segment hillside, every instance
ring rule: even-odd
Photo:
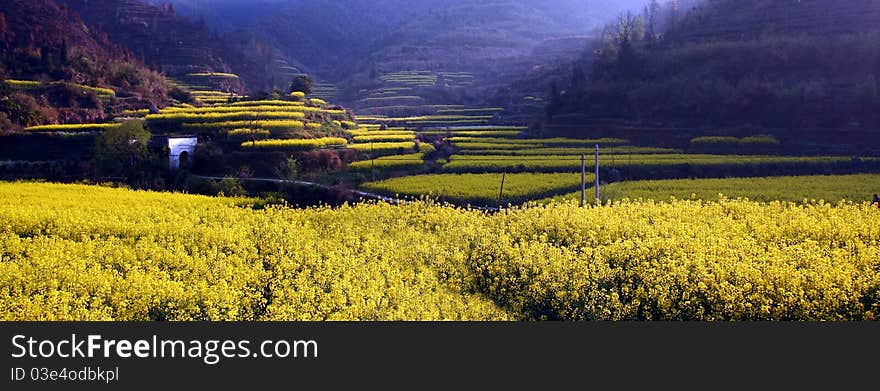
[[[547,38],[587,33],[617,11],[641,3],[637,1],[622,1],[612,5],[599,1],[554,0],[538,4],[517,0],[474,1],[470,0],[408,2],[396,0],[367,1],[350,0],[337,2],[332,5],[298,1],[276,15],[275,20],[289,20],[294,17],[323,22],[300,30],[300,35],[312,35],[311,40],[321,41],[328,37],[335,37],[348,46],[323,45],[368,58],[348,58],[356,64],[372,63],[386,71],[423,69],[430,65],[429,70],[445,70],[450,67],[474,67],[476,59],[483,65],[492,60],[522,53]],[[308,39],[288,39],[282,35],[278,39],[285,41],[291,55],[297,58],[307,58],[313,48]],[[320,69],[331,63],[332,59],[321,56],[315,56],[304,62],[310,67]],[[277,31],[269,20],[266,30]]]
[[[4,131],[23,126],[51,123],[95,122],[105,120],[110,112],[131,106],[142,106],[167,101],[168,85],[160,75],[144,67],[132,52],[112,43],[101,30],[88,27],[75,13],[49,0],[16,0],[0,2],[0,74],[7,81],[0,84],[2,90],[2,127]]]
[[[880,4],[871,0],[850,0],[845,2],[822,0],[772,1],[744,1],[714,0],[700,5],[690,12],[673,34],[678,41],[690,40],[695,41],[738,39],[753,39],[764,35],[797,34],[820,35],[850,33],[858,33],[877,29],[877,22],[880,18]]]
[[[586,35],[623,8],[639,6],[642,0],[629,0],[620,2],[559,0],[536,3],[519,0],[494,0],[490,1],[456,0],[452,1],[352,0],[321,2],[298,0],[283,2],[268,0],[248,3],[249,9],[243,10],[240,1],[174,0],[172,4],[195,18],[205,18],[215,30],[231,31],[230,36],[250,34],[278,49],[297,70],[311,74],[323,83],[318,96],[333,99],[358,110],[368,109],[367,114],[399,114],[414,115],[434,113],[427,105],[464,105],[479,109],[495,91],[525,76],[534,69],[554,65],[556,56],[542,49],[559,46],[553,40]],[[401,99],[383,95],[381,89],[408,87],[387,83],[383,78],[395,78],[400,72],[417,73],[439,80],[428,88],[423,82],[412,94],[400,94]],[[372,110],[377,107],[408,107],[402,111]],[[378,97],[384,100],[367,104],[362,101]],[[542,92],[546,92],[546,83],[540,83]],[[455,80],[443,81],[450,74]],[[519,99],[531,95],[525,92]]]
[[[558,129],[591,128],[591,124],[607,124],[607,119],[644,126],[679,126],[705,128],[757,128],[774,130],[847,128],[874,129],[880,127],[877,73],[880,68],[880,48],[876,44],[880,30],[880,3],[867,0],[841,2],[826,0],[780,1],[740,0],[718,0],[701,3],[675,21],[662,20],[668,25],[651,36],[644,15],[632,15],[608,26],[602,40],[597,43],[584,66],[589,69],[590,77],[573,80],[567,75],[558,76],[565,82],[560,93],[547,108],[548,121]],[[658,21],[668,15],[668,10],[658,10]]]
[[[112,40],[123,43],[142,60],[171,76],[180,77],[193,73],[214,72],[237,74],[242,79],[207,85],[213,89],[241,92],[271,88],[274,84],[273,77],[278,71],[278,60],[287,61],[278,51],[250,35],[227,37],[213,33],[206,24],[176,13],[174,7],[168,4],[157,6],[134,0],[58,0],[78,12],[88,24],[106,31]]]

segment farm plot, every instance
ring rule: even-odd
[[[497,205],[501,203],[519,203],[554,194],[560,194],[574,190],[580,186],[580,175],[563,174],[520,173],[522,174],[442,174],[420,175],[396,178],[363,184],[363,189],[391,196],[399,195],[413,197],[425,196],[438,198],[443,201],[484,205]],[[593,180],[592,175],[588,175],[588,180]],[[502,178],[504,181],[502,190]]]
[[[756,201],[769,202],[773,201],[810,202],[821,200],[834,203],[844,200],[870,200],[880,184],[880,174],[859,174],[857,175],[834,175],[712,179],[649,180],[614,183],[601,187],[601,197],[605,200],[619,200],[624,198],[663,201],[673,199],[695,199],[709,201],[718,201],[722,196],[730,199],[745,198]],[[579,199],[581,193],[573,193],[554,198],[556,200],[572,200]],[[595,201],[593,192],[587,192],[591,202]]]

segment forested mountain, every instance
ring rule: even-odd
[[[103,31],[87,26],[75,12],[50,0],[8,0],[0,2],[0,74],[6,81],[0,83],[0,127],[4,130],[37,124],[99,121],[106,118],[111,104],[136,105],[159,104],[167,100],[168,85],[161,75],[146,68],[131,51],[113,43]]]
[[[259,89],[270,88],[273,84],[273,77],[280,72],[279,63],[286,63],[286,58],[273,47],[248,34],[230,35],[217,34],[203,21],[186,16],[178,15],[172,3],[153,5],[137,0],[56,0],[79,13],[88,24],[107,32],[111,40],[122,43],[143,61],[172,76],[179,76],[195,72],[225,72],[238,74],[244,83],[231,83],[227,88],[239,92],[245,92],[249,89]]]
[[[640,5],[642,1],[556,0],[537,2],[518,0],[493,0],[489,1],[459,0],[446,1],[434,0],[413,1],[395,0],[348,0],[329,2],[298,0],[285,1],[269,0],[248,3],[249,11],[242,10],[242,1],[172,0],[172,4],[195,18],[205,18],[216,30],[229,30],[231,26],[238,26],[234,35],[249,34],[271,43],[295,63],[318,78],[347,86],[353,81],[355,90],[371,72],[379,74],[405,70],[446,71],[471,71],[494,76],[510,72],[509,66],[524,65],[526,69],[545,63],[540,52],[533,58],[531,53],[549,40],[576,35],[587,35],[621,10]],[[496,81],[486,80],[479,87]]]
[[[158,6],[165,4],[173,6],[177,13],[207,24],[212,30],[220,32],[231,32],[258,21],[276,12],[279,7],[285,7],[291,0],[249,0],[245,1],[237,0],[146,0],[146,2]]]
[[[710,0],[693,7],[673,9],[656,1],[642,13],[624,14],[607,27],[582,64],[584,71],[556,75],[560,81],[552,102],[547,109],[547,122],[572,128],[592,121],[611,118],[638,124],[715,127],[722,126],[751,126],[769,128],[867,128],[880,126],[880,102],[877,77],[880,71],[880,2],[869,0],[836,1],[827,0],[774,1],[756,0]]]

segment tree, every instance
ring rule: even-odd
[[[658,20],[657,20],[661,7],[657,0],[651,0],[651,2],[646,6],[644,11],[645,29],[645,36],[644,38],[649,47],[653,49],[659,36],[658,27]]]
[[[299,174],[300,170],[300,166],[297,160],[290,156],[288,159],[278,165],[275,170],[275,173],[278,178],[283,180],[292,181],[296,180]]]
[[[143,179],[147,173],[145,169],[150,157],[148,146],[151,136],[150,132],[144,129],[143,122],[137,121],[132,121],[113,128],[109,128],[98,136],[95,143],[94,158],[97,166],[104,176],[117,176],[124,177],[131,181],[139,178]]]
[[[218,195],[222,196],[231,197],[244,197],[247,193],[240,180],[234,177],[226,176],[218,184],[219,190],[220,190]]]
[[[307,75],[300,75],[295,78],[291,84],[290,89],[290,93],[298,92],[302,92],[306,94],[311,94],[312,92],[314,81]]]
[[[613,38],[618,50],[617,66],[618,70],[618,76],[625,79],[632,78],[640,72],[638,60],[635,44],[639,36],[642,25],[642,19],[629,11],[619,16],[613,31]]]
[[[579,91],[583,90],[586,86],[586,78],[584,70],[580,63],[578,62],[573,64],[572,73],[571,86],[573,91]]]
[[[66,66],[68,62],[68,49],[67,42],[66,40],[62,40],[60,56],[60,62],[62,66]]]
[[[680,8],[681,8],[679,0],[668,0],[667,3],[668,14],[667,17],[666,29],[669,30],[675,29],[679,19]]]
[[[551,81],[550,88],[550,102],[545,108],[546,119],[551,120],[558,113],[561,108],[563,104],[563,98],[561,93],[559,89],[557,81],[555,79]]]

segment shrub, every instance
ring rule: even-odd
[[[302,75],[295,77],[291,84],[290,89],[290,93],[302,93],[303,98],[307,94],[312,93],[314,85],[313,79],[307,75]]]
[[[106,130],[96,139],[94,153],[95,162],[105,175],[112,176],[124,176],[130,179],[144,174],[146,164],[150,158],[148,147],[151,135],[144,127],[142,121],[131,121]]]
[[[337,171],[341,169],[343,165],[343,160],[338,151],[332,150],[322,150],[299,153],[297,156],[302,169],[306,171]]]
[[[188,176],[186,184],[186,191],[190,193],[209,196],[215,196],[221,192],[218,183],[212,180],[199,178],[194,176]]]
[[[295,158],[289,158],[283,162],[276,168],[275,173],[278,178],[291,181],[296,180],[299,174],[300,170],[300,164]]]
[[[239,179],[227,176],[219,182],[218,187],[219,187],[219,191],[218,195],[222,196],[233,197],[241,197],[246,195],[247,193]]]
[[[169,92],[169,95],[171,98],[183,103],[187,103],[191,104],[197,102],[193,95],[189,92],[181,88],[177,87],[173,87]]]

